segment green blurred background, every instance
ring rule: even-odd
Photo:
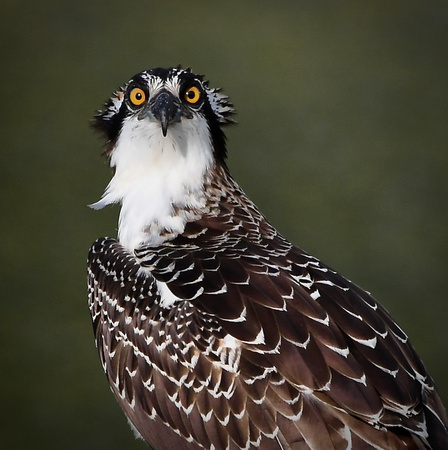
[[[30,1],[9,0],[0,5],[1,87],[0,220],[1,252],[1,403],[0,442],[4,449],[144,449],[144,443],[135,441],[119,408],[109,390],[94,347],[86,297],[85,261],[89,245],[99,236],[116,234],[117,207],[95,212],[85,206],[98,199],[111,176],[106,161],[100,157],[101,143],[90,129],[88,121],[114,90],[141,69],[180,63],[208,76],[212,86],[222,86],[237,108],[239,125],[228,129],[230,167],[236,179],[284,235],[374,294],[403,326],[436,381],[443,399],[448,404],[448,301],[448,1],[344,1],[190,1]]]

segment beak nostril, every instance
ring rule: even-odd
[[[161,92],[154,100],[150,106],[150,110],[153,116],[160,122],[162,129],[163,136],[166,137],[168,128],[170,124],[180,121],[181,111],[180,106],[178,102],[173,95],[167,92]]]

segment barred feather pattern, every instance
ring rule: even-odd
[[[233,180],[224,166],[215,167],[205,188],[208,201],[203,211],[195,212],[196,221],[187,223],[184,232],[156,247],[143,246],[130,253],[113,238],[101,238],[93,244],[88,257],[89,304],[102,365],[120,405],[143,438],[156,449],[188,448],[243,449],[258,447],[265,449],[397,449],[448,448],[447,416],[433,383],[405,334],[382,307],[367,293],[316,259],[289,243],[271,226]]]

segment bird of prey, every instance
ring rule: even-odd
[[[228,98],[191,70],[178,67],[148,69],[136,75],[112,96],[92,123],[107,139],[105,151],[115,172],[101,199],[92,206],[98,209],[113,203],[121,204],[117,238],[100,238],[92,245],[88,257],[89,305],[100,359],[111,388],[136,433],[155,449],[422,449],[448,449],[447,414],[431,378],[406,335],[386,311],[371,295],[281,236],[237,184],[226,166],[226,140],[222,127],[232,122],[233,108]]]

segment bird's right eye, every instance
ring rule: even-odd
[[[138,88],[134,88],[130,93],[129,98],[131,103],[135,106],[139,106],[145,102],[146,98],[146,94],[142,89]]]

